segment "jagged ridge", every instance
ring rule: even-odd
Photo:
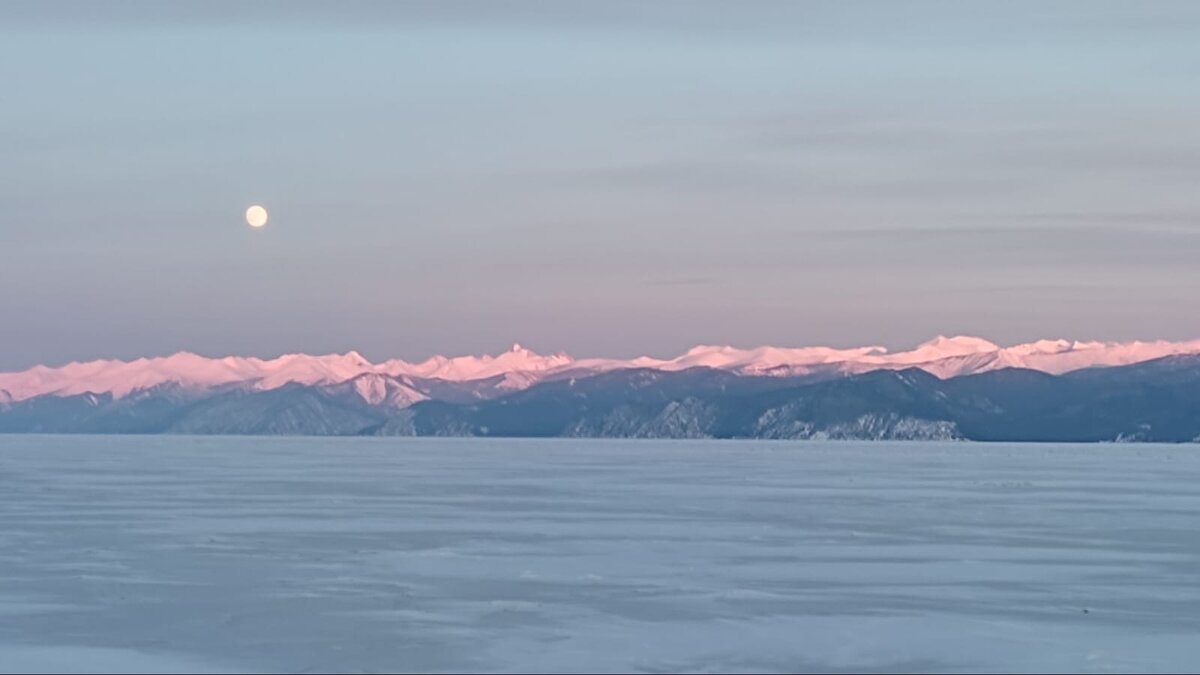
[[[891,353],[879,346],[842,349],[823,347],[741,349],[725,346],[698,346],[673,359],[576,359],[562,353],[545,356],[518,345],[497,356],[434,357],[416,364],[392,359],[375,365],[356,352],[319,356],[292,354],[268,360],[246,357],[208,358],[189,353],[131,361],[103,360],[55,367],[37,366],[22,372],[0,373],[0,406],[48,395],[66,397],[90,393],[120,398],[167,384],[195,394],[235,387],[251,391],[268,391],[289,385],[324,386],[353,382],[353,389],[366,403],[402,408],[427,399],[459,398],[482,399],[525,389],[540,382],[643,367],[672,373],[702,366],[743,375],[764,375],[776,377],[854,375],[878,370],[918,368],[944,379],[1006,368],[1023,368],[1056,374],[1097,366],[1129,365],[1171,355],[1200,354],[1200,340],[1185,342],[1073,342],[1065,340],[1042,340],[1005,348],[978,337],[937,337],[909,351]]]
[[[1126,366],[1080,370],[1057,376],[1033,370],[1008,368],[943,380],[920,368],[887,369],[846,376],[821,373],[798,376],[745,375],[704,367],[673,371],[639,368],[546,380],[518,392],[494,389],[485,398],[477,390],[447,382],[424,399],[399,408],[392,397],[409,398],[417,381],[378,380],[372,374],[336,384],[290,384],[265,391],[233,385],[200,393],[168,384],[120,398],[107,394],[50,395],[0,404],[0,432],[495,436],[530,437],[714,438],[1035,441],[1192,441],[1200,438],[1200,355],[1176,356]]]

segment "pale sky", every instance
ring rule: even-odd
[[[976,334],[1003,344],[1038,339],[1200,338],[1200,2],[623,2],[141,3],[104,3],[0,2],[0,368],[191,351],[212,356],[359,351],[374,360],[499,351],[518,341],[540,351],[604,356],[673,355],[696,343],[907,347],[938,334]],[[271,210],[268,227],[251,231],[242,214],[254,202]]]

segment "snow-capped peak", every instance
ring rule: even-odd
[[[960,336],[948,337],[940,335],[935,338],[919,345],[912,353],[926,355],[932,358],[940,358],[985,352],[998,351],[1001,347],[985,339],[969,336]]]
[[[541,355],[517,343],[500,355],[435,356],[418,363],[396,360],[373,364],[358,352],[324,355],[289,354],[267,360],[250,357],[209,358],[187,352],[130,361],[106,360],[70,363],[60,367],[35,366],[22,372],[0,373],[0,402],[9,403],[44,395],[108,394],[115,398],[166,384],[197,391],[233,384],[266,391],[292,383],[326,386],[357,380],[352,389],[367,402],[405,406],[424,397],[407,378],[470,381],[500,377],[499,389],[525,389],[556,373],[572,376],[626,368],[646,368],[673,371],[696,367],[716,368],[747,375],[800,375],[815,372],[857,373],[881,369],[922,368],[942,378],[1008,367],[1023,367],[1056,374],[1087,367],[1125,365],[1176,354],[1200,354],[1200,340],[1185,342],[1085,342],[1056,339],[1002,347],[982,338],[966,336],[939,336],[908,351],[892,352],[877,346],[851,348],[813,347],[785,348],[766,346],[744,349],[726,345],[700,345],[672,359],[575,359],[564,353]]]
[[[541,372],[568,365],[574,361],[571,357],[563,353],[548,356],[540,355],[515,342],[509,350],[496,356],[486,355],[452,357],[436,356],[416,364],[400,360],[388,361],[380,365],[381,371],[396,375],[402,374],[416,377],[462,381],[484,379],[513,372]]]
[[[1015,346],[1008,349],[1011,353],[1023,356],[1035,354],[1052,354],[1061,353],[1070,350],[1084,343],[1077,343],[1062,339],[1052,340],[1048,339],[1044,339],[1033,342]]]

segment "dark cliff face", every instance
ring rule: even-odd
[[[1200,357],[1171,357],[1129,366],[1078,371],[1059,376],[1015,368],[944,380],[920,370],[876,371],[859,375],[798,378],[752,377],[703,368],[674,372],[634,369],[548,381],[522,391],[505,393],[492,382],[452,386],[415,382],[402,383],[430,399],[399,409],[393,399],[370,403],[351,386],[287,386],[265,392],[236,388],[197,393],[164,386],[115,400],[108,396],[46,397],[0,404],[0,432],[351,435],[438,435],[516,437],[852,439],[1023,441],[1191,441],[1200,439]]]

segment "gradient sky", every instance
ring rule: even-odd
[[[539,350],[610,356],[671,355],[697,343],[908,347],[937,334],[975,333],[1004,344],[1043,337],[1106,339],[1200,338],[1200,2],[758,2],[622,2],[140,3],[0,2],[0,368],[189,350],[209,355],[359,350],[372,359],[503,350],[515,340]],[[242,211],[256,201],[270,208],[272,221],[262,232],[246,227]]]

